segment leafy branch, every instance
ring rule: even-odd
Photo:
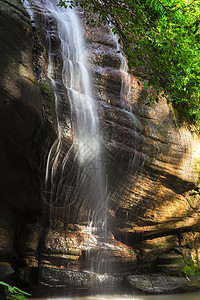
[[[5,298],[10,299],[25,300],[28,298],[25,296],[32,296],[29,293],[25,292],[18,288],[14,286],[15,287],[13,287],[8,284],[4,282],[0,281],[0,285],[1,285],[7,288],[8,292],[8,296]]]

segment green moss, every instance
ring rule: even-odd
[[[41,88],[46,91],[50,90],[49,89],[49,87],[48,84],[46,82],[44,82],[41,84]]]
[[[195,161],[195,166],[196,172],[200,174],[200,157],[198,157]]]
[[[183,269],[182,268],[182,272],[187,276],[190,277],[194,277],[195,276],[197,272],[196,273],[196,268],[193,266],[185,265]]]
[[[191,196],[189,200],[189,205],[191,206],[192,205],[195,198],[194,196]]]
[[[173,103],[169,103],[169,105],[171,112],[172,119],[173,119],[177,128],[179,129],[178,121],[177,114],[172,104]]]
[[[46,53],[47,51],[45,46],[43,44],[42,48],[43,46],[43,52]]]
[[[192,261],[194,260],[185,260],[185,258],[182,262],[184,263],[184,266],[181,271],[182,271],[182,273],[186,276],[190,278],[195,276],[199,274],[200,274],[200,272],[198,268],[194,262]]]

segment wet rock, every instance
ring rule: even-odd
[[[95,288],[98,290],[109,290],[113,291],[115,290],[119,291],[123,289],[124,287],[124,276],[122,275],[118,275],[102,274],[96,274],[95,277]]]
[[[18,270],[17,275],[19,282],[25,284],[31,288],[36,289],[43,287],[43,289],[49,288],[53,290],[52,288],[63,289],[70,291],[72,294],[76,294],[78,290],[86,290],[93,291],[101,293],[104,291],[113,291],[117,292],[122,291],[125,286],[127,287],[126,280],[123,275],[97,274],[91,272],[62,270],[50,268],[44,268],[41,267],[37,268],[24,268]],[[33,286],[31,287],[31,283]]]
[[[77,288],[78,289],[86,289],[91,287],[92,285],[92,275],[86,272],[82,272],[53,269],[54,268],[45,268],[39,267],[41,268],[28,268],[20,269],[17,274],[20,281],[30,285],[33,281],[35,285],[38,285],[46,287],[61,288],[73,289]]]
[[[188,281],[188,279],[181,277],[158,276],[142,275],[132,275],[127,278],[132,287],[135,289],[148,293],[156,294],[157,293],[168,293],[174,291],[179,291],[184,288]]]
[[[39,267],[40,268],[27,268],[19,269],[16,274],[19,284],[24,284],[32,290],[40,290],[40,295],[42,294],[41,289],[42,288],[44,293],[48,289],[53,292],[56,287],[58,293],[59,293],[58,289],[67,291],[75,295],[79,290],[83,291],[84,290],[97,293],[108,292],[121,292],[125,290],[130,293],[132,292],[137,293],[137,292],[149,294],[159,294],[177,292],[182,292],[188,290],[194,290],[199,288],[199,275],[192,278],[177,277],[158,275],[122,275],[98,274],[82,271],[73,271]]]
[[[88,273],[81,272],[77,272],[62,270],[61,271],[53,269],[49,270],[45,268],[43,270],[42,268],[40,275],[41,279],[41,283],[48,284],[53,285],[51,286],[57,287],[62,286],[70,288],[87,288],[91,287],[91,275]]]
[[[72,268],[80,270],[84,268],[89,269],[92,267],[93,270],[103,272],[102,270],[106,268],[107,271],[112,272],[112,266],[117,263],[126,264],[126,263],[135,264],[137,260],[136,254],[132,248],[116,240],[113,235],[108,233],[107,235],[103,234],[96,229],[69,223],[66,229],[49,229],[45,232],[42,244],[40,246],[42,250],[40,266],[49,266],[53,265],[58,268],[67,269]],[[103,269],[101,266],[102,263]]]

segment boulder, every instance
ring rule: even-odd
[[[167,293],[176,291],[180,291],[188,281],[186,278],[175,277],[159,276],[154,276],[146,275],[148,276],[142,275],[135,275],[131,276],[128,276],[128,280],[134,289],[137,289],[144,292],[149,293],[155,294],[160,293]]]

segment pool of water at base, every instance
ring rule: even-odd
[[[100,295],[80,296],[70,297],[68,296],[61,297],[35,298],[31,298],[31,300],[200,300],[200,290],[199,292],[189,293],[179,294],[159,295]]]

